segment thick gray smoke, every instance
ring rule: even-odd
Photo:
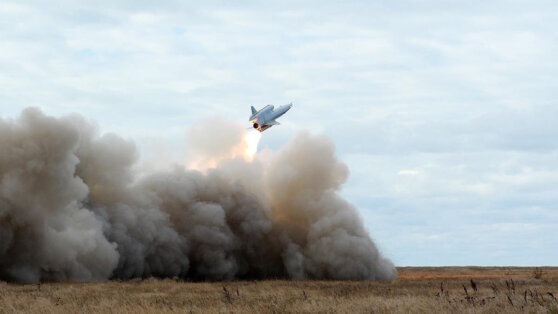
[[[327,138],[301,133],[280,150],[249,162],[239,157],[220,160],[216,167],[203,172],[176,167],[171,171],[153,173],[139,177],[133,169],[138,158],[134,144],[114,134],[99,135],[95,127],[79,116],[56,118],[46,116],[37,109],[26,109],[17,120],[0,120],[0,279],[25,282],[52,280],[97,281],[111,278],[174,277],[202,280],[218,280],[238,278],[395,279],[396,271],[392,263],[381,255],[364,228],[355,209],[337,194],[348,174],[346,166],[337,160],[332,143]],[[188,136],[193,151],[200,156],[222,155],[240,145],[245,130],[226,122],[220,134],[210,135],[204,128],[194,127]]]

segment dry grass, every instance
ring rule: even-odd
[[[153,312],[347,312],[405,313],[410,312],[471,312],[492,313],[501,312],[558,313],[558,268],[497,268],[454,267],[448,268],[399,268],[399,279],[391,283],[370,282],[310,281],[240,281],[220,283],[195,283],[170,280],[146,280],[81,284],[71,283],[59,283],[36,285],[25,285],[0,283],[0,312],[31,312],[35,313],[82,312],[148,313]]]

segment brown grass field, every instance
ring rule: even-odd
[[[155,279],[128,281],[111,281],[100,283],[69,283],[19,284],[0,282],[0,313],[28,312],[35,313],[94,313],[103,312],[126,313],[179,312],[228,313],[308,312],[377,313],[452,313],[456,312],[479,313],[558,313],[558,267],[534,268],[500,267],[398,267],[399,278],[393,282],[353,281],[292,281],[280,280],[213,282],[187,282],[176,280],[159,280]]]

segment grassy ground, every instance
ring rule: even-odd
[[[24,285],[0,282],[0,313],[9,312],[57,313],[62,312],[108,312],[123,313],[180,312],[343,312],[405,313],[410,312],[449,312],[492,313],[499,312],[558,313],[558,268],[502,268],[447,267],[443,268],[399,268],[399,278],[396,282],[298,281],[248,281],[208,283],[195,283],[170,280],[142,280],[122,282],[116,281],[83,284],[63,283]]]

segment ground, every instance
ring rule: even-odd
[[[157,280],[111,281],[100,283],[63,283],[19,284],[0,282],[0,313],[9,312],[55,313],[64,312],[80,313],[85,312],[149,313],[154,312],[201,312],[208,313],[223,312],[256,313],[269,312],[338,312],[351,313],[372,312],[376,313],[441,312],[495,313],[499,312],[558,313],[558,268],[474,267],[420,267],[398,268],[399,278],[393,282],[357,281],[292,281],[280,280],[213,282],[186,282],[178,280]]]

